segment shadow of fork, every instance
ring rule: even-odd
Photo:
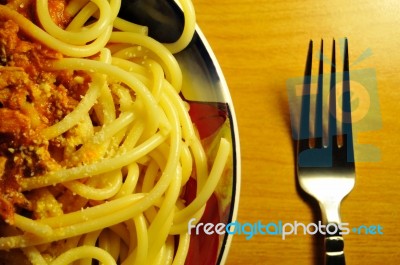
[[[312,219],[314,223],[318,223],[319,220],[321,220],[322,216],[320,212],[320,208],[317,201],[312,197],[301,189],[300,185],[296,176],[296,170],[297,169],[293,168],[293,174],[295,181],[297,195],[299,196],[301,200],[307,204],[312,214]],[[312,236],[313,252],[313,265],[319,265],[323,264],[324,260],[324,236],[317,232],[316,234]],[[286,113],[283,118],[286,125],[285,128],[287,128],[288,135],[291,136],[293,132],[292,131],[292,126],[290,118],[290,113],[288,112],[289,106],[288,98],[284,98],[281,93],[282,97],[279,97],[279,105],[282,109],[281,108],[281,113]],[[294,163],[297,164],[296,157],[296,148],[297,142],[292,140],[292,151],[293,155]]]

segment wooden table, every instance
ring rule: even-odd
[[[317,207],[296,190],[287,86],[287,80],[303,75],[308,43],[310,39],[315,40],[318,48],[321,37],[328,42],[326,50],[330,50],[332,39],[349,38],[350,61],[354,62],[369,48],[372,55],[351,66],[351,70],[375,69],[382,127],[357,135],[357,141],[374,145],[380,150],[381,158],[376,162],[356,162],[357,179],[355,188],[342,204],[342,219],[352,227],[363,225],[382,225],[384,235],[349,234],[345,236],[345,249],[348,264],[400,264],[400,232],[398,224],[400,220],[400,180],[400,120],[400,86],[400,4],[394,0],[373,1],[369,0],[307,1],[249,0],[194,0],[198,22],[209,41],[223,69],[234,102],[239,127],[242,161],[241,197],[238,218],[239,222],[291,222],[298,221],[306,224],[317,221],[319,216]],[[273,235],[257,235],[248,241],[243,234],[234,236],[227,264],[298,264],[303,265],[322,264],[320,252],[321,237],[301,235],[291,235],[285,240]]]

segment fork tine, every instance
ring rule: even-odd
[[[313,46],[313,42],[314,41],[310,40],[308,50],[306,65],[305,72],[304,76],[303,89],[301,96],[301,109],[300,113],[299,140],[298,147],[300,152],[303,150],[308,149],[309,145],[308,141],[310,128],[309,118],[310,110],[310,96],[311,80],[312,62]]]
[[[342,116],[343,128],[346,127],[350,127],[347,125],[351,125],[351,110],[350,83],[349,63],[348,46],[348,42],[346,38],[345,42],[344,51],[344,55],[343,76],[343,89],[342,94],[343,92],[342,103],[342,111],[343,109]],[[343,131],[343,133],[347,133],[347,131]]]
[[[316,148],[321,148],[322,146],[323,130],[323,112],[322,108],[323,102],[323,41],[321,38],[321,43],[319,61],[318,79],[317,84],[316,106],[315,107],[315,129],[314,127],[315,133],[315,138],[314,143]]]
[[[330,80],[330,85],[329,106],[329,117],[328,126],[329,130],[328,139],[328,144],[331,144],[331,140],[333,145],[334,146],[338,146],[338,140],[336,136],[337,134],[337,128],[336,121],[337,123],[336,102],[336,56],[335,39],[333,39],[332,48],[332,54]]]
[[[349,40],[345,39],[344,54],[343,78],[342,114],[342,121],[343,141],[344,141],[343,145],[347,150],[347,158],[346,162],[354,162],[354,155],[353,144],[352,129],[351,106],[351,98],[350,81],[349,60],[348,45],[348,41]]]
[[[310,40],[308,50],[306,65],[305,74],[306,77],[311,77],[312,61],[313,46],[313,42],[314,41]]]

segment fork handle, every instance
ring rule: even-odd
[[[332,235],[326,234],[325,241],[325,265],[344,265],[346,264],[345,260],[344,249],[344,242],[343,238],[340,234],[340,230],[336,235]]]

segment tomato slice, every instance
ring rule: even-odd
[[[189,101],[190,108],[189,110],[189,114],[192,120],[199,132],[200,138],[204,139],[210,136],[216,132],[223,125],[226,120],[228,115],[226,103],[201,102],[197,102]]]

